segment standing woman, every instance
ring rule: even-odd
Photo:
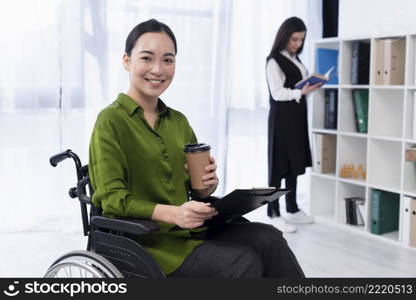
[[[283,22],[277,33],[270,53],[267,58],[266,73],[270,98],[270,107],[268,125],[268,170],[269,186],[281,187],[281,179],[285,179],[286,188],[292,191],[286,195],[286,204],[287,216],[285,221],[281,218],[278,200],[268,205],[268,217],[276,217],[274,225],[284,232],[295,232],[297,228],[293,224],[306,224],[314,222],[314,218],[308,215],[299,209],[296,198],[297,176],[304,174],[306,168],[312,165],[308,131],[306,95],[319,88],[322,84],[310,85],[305,85],[303,89],[294,89],[295,84],[307,76],[307,70],[300,60],[298,56],[302,51],[306,33],[306,26],[300,18],[292,17]]]

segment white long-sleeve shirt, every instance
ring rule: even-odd
[[[278,64],[275,59],[269,59],[266,66],[266,76],[271,94],[273,100],[278,101],[289,101],[295,99],[298,103],[302,97],[300,89],[295,89],[285,88],[284,84],[286,77],[282,70]],[[306,77],[308,72],[305,66],[297,60],[295,56],[291,56],[286,50],[279,52],[286,57],[294,63],[299,69],[302,75],[302,79]]]

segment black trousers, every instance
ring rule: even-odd
[[[179,268],[168,276],[169,278],[178,277],[217,277],[240,278],[259,278],[263,277],[286,278],[303,278],[305,276],[295,256],[289,247],[281,232],[271,225],[260,223],[244,221],[233,222],[208,231],[204,238],[205,242],[194,249]]]
[[[286,201],[286,211],[290,213],[294,213],[299,211],[298,205],[297,204],[297,200],[296,196],[297,192],[297,177],[298,176],[289,174],[284,177],[285,181],[285,188],[291,190],[291,192],[285,195]],[[279,199],[275,201],[272,201],[274,202],[268,204],[268,210],[269,216],[271,211],[275,211],[274,212],[276,216],[280,216],[280,210]],[[272,184],[277,188],[281,188],[281,181],[283,178],[278,181],[278,182]]]

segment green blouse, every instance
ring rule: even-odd
[[[188,143],[195,143],[197,139],[185,116],[181,113],[168,107],[159,99],[158,105],[159,117],[153,130],[144,117],[143,110],[135,101],[125,94],[120,94],[114,102],[99,113],[91,138],[89,152],[89,171],[92,185],[94,189],[93,204],[103,209],[103,215],[110,217],[128,217],[150,219],[156,204],[180,205],[189,200],[190,178],[184,167],[185,161],[184,146]],[[190,230],[169,231],[174,225],[159,222],[160,230],[151,234],[137,237],[140,244],[148,250],[153,257],[160,265],[165,274],[169,274],[177,269],[194,248],[203,242],[190,237]]]

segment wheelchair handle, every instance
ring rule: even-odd
[[[69,149],[65,151],[52,156],[50,159],[50,164],[54,167],[55,167],[62,161],[66,159],[71,157],[71,154],[69,153],[73,153],[72,150]]]
[[[55,167],[62,161],[68,158],[72,158],[74,161],[76,167],[77,175],[78,180],[82,179],[82,170],[83,172],[81,161],[77,154],[72,151],[72,150],[69,149],[65,151],[52,156],[49,161],[52,166]]]

